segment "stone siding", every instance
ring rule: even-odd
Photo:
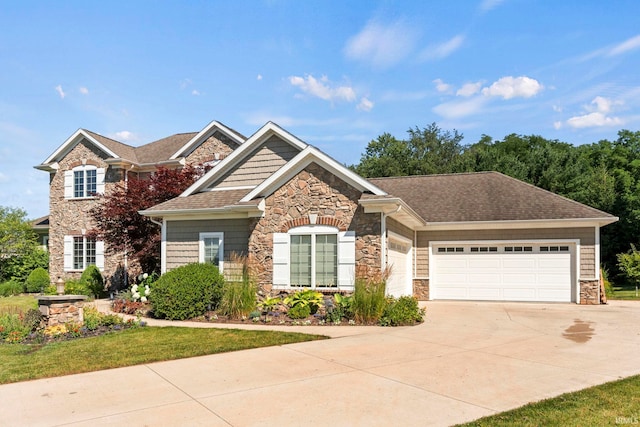
[[[600,304],[600,282],[597,280],[580,280],[580,304],[589,305],[595,305]]]
[[[112,192],[116,186],[124,182],[124,173],[122,169],[111,167],[104,161],[108,156],[89,142],[81,141],[69,151],[59,163],[59,169],[54,173],[50,173],[50,214],[49,247],[50,253],[49,270],[52,283],[60,277],[66,280],[80,277],[82,271],[64,272],[64,235],[81,235],[94,228],[94,224],[89,213],[99,202],[96,198],[77,199],[64,199],[64,172],[80,165],[86,164],[105,169],[105,194]],[[223,159],[237,147],[236,143],[219,132],[217,132],[186,155],[186,162],[195,165],[217,159]],[[107,285],[122,286],[123,274],[125,261],[123,253],[110,253],[105,243],[104,265],[103,274],[107,281]],[[141,270],[135,261],[128,260],[130,277],[137,275]],[[138,177],[143,179],[147,177],[148,173],[143,173]]]
[[[88,164],[107,169],[105,174],[105,193],[108,194],[121,179],[121,172],[108,167],[104,160],[106,155],[92,145],[83,141],[75,146],[59,163],[59,168],[56,172],[51,174],[50,185],[50,227],[49,248],[50,252],[49,271],[51,279],[54,283],[59,277],[64,279],[79,278],[82,272],[64,272],[64,235],[82,235],[95,227],[89,212],[99,203],[97,198],[73,199],[64,199],[64,173],[79,165]],[[119,263],[122,263],[122,255],[113,255],[109,256],[105,255],[105,264],[103,274],[109,277],[114,273]]]
[[[308,214],[318,214],[317,224],[333,225],[341,230],[354,231],[356,236],[356,271],[360,268],[380,270],[381,260],[380,214],[365,214],[363,208],[357,203],[362,193],[317,165],[312,163],[265,199],[265,212],[263,217],[252,219],[250,224],[249,251],[262,268],[259,274],[259,284],[266,292],[271,289],[273,265],[272,259],[273,251],[273,233],[286,232],[293,226],[309,225]]]
[[[421,301],[425,301],[429,300],[429,279],[413,279],[413,296],[417,298],[417,299]]]
[[[232,152],[238,146],[235,141],[233,141],[220,132],[216,132],[186,156],[186,162],[189,164],[196,165],[215,160],[222,160]]]

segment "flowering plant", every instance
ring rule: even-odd
[[[151,292],[151,284],[156,280],[156,275],[154,274],[143,273],[137,277],[139,284],[134,284],[131,289],[131,292],[133,301],[138,301],[146,303]]]

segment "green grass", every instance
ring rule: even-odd
[[[0,384],[129,366],[146,363],[255,348],[316,340],[327,338],[323,336],[285,332],[236,330],[232,329],[207,329],[178,327],[144,327],[117,332],[95,337],[78,339],[42,345],[0,344]]]
[[[640,300],[640,296],[636,296],[636,290],[635,285],[631,284],[623,284],[619,285],[613,285],[613,295],[609,295],[608,298],[612,299],[631,300]],[[640,286],[637,294],[640,295]]]
[[[21,295],[19,296],[0,297],[0,313],[4,310],[13,310],[17,309],[25,312],[31,309],[37,309],[38,307],[37,299],[33,296],[29,295]]]
[[[473,422],[461,425],[466,427],[477,426],[600,426],[631,425],[640,424],[640,376],[634,376],[621,380],[612,382],[527,405],[510,411],[479,419]]]

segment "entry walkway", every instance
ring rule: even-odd
[[[637,357],[640,352],[640,303],[615,301],[606,306],[581,306],[570,304],[530,304],[455,302],[429,302],[425,324],[414,327],[391,328],[319,327],[321,333],[340,337],[333,339],[193,358],[0,386],[0,401],[3,409],[0,426],[120,426],[295,426],[311,424],[318,426],[445,426],[475,419],[563,393],[640,373]],[[285,327],[286,331],[319,332],[315,327]]]

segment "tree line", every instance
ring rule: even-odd
[[[601,254],[604,265],[612,274],[618,274],[617,254],[628,252],[632,244],[638,245],[640,238],[640,131],[620,130],[615,141],[604,140],[577,146],[536,135],[526,135],[511,134],[498,141],[484,134],[477,143],[463,144],[463,135],[457,131],[443,130],[434,123],[421,129],[417,127],[408,130],[408,139],[399,139],[386,132],[368,144],[358,164],[349,167],[366,178],[379,177],[493,171],[497,171],[617,216],[620,220],[601,229]]]

